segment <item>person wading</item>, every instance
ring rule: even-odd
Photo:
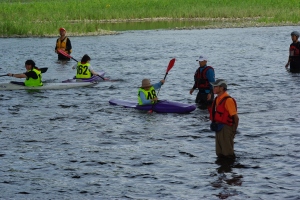
[[[55,51],[58,55],[58,60],[65,61],[69,61],[70,59],[70,58],[63,55],[58,52],[57,50],[60,49],[64,51],[69,54],[73,53],[72,52],[72,47],[70,39],[67,37],[66,36],[66,29],[64,28],[59,28],[60,37],[57,39],[56,44]]]
[[[199,62],[199,66],[194,75],[194,84],[191,90],[190,89],[190,94],[192,94],[196,88],[198,90],[197,96],[195,102],[196,103],[198,104],[200,109],[205,109],[210,108],[211,105],[214,98],[213,89],[211,85],[208,83],[216,81],[215,80],[215,73],[213,67],[209,66],[207,66],[207,59],[205,56],[201,55],[197,61]]]
[[[291,34],[292,43],[290,45],[289,52],[289,56],[287,64],[285,66],[287,69],[289,65],[290,67],[290,72],[295,73],[300,73],[300,42],[298,41],[299,37],[299,32],[297,31],[293,31]]]
[[[234,147],[234,140],[239,122],[239,119],[237,111],[237,105],[235,99],[230,96],[227,92],[227,84],[224,79],[219,79],[214,82],[210,83],[213,87],[213,92],[218,96],[214,99],[210,113],[210,118],[212,122],[210,126],[211,130],[215,132],[215,145],[216,155],[220,158],[235,158]]]

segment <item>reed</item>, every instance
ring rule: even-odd
[[[21,36],[27,37],[30,36],[58,36],[58,27],[65,27],[68,31],[68,35],[105,34],[110,34],[110,28],[106,24],[125,21],[145,21],[145,19],[166,21],[171,20],[203,21],[209,19],[215,21],[227,19],[233,23],[238,19],[246,20],[254,22],[253,24],[261,23],[266,24],[299,24],[299,14],[300,7],[299,0],[246,0],[242,1],[238,0],[178,0],[174,1],[166,0],[83,0],[2,0],[0,4],[1,13],[0,18],[0,36],[4,37]]]

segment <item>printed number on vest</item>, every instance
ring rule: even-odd
[[[148,92],[147,99],[152,99],[156,97],[156,93],[155,90],[152,90],[150,94],[150,92]]]
[[[84,66],[80,65],[77,67],[77,74],[80,74],[87,75],[88,66]]]

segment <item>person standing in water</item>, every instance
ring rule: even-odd
[[[285,65],[286,69],[290,66],[290,72],[295,73],[300,73],[300,43],[298,40],[300,35],[298,31],[293,31],[291,34],[292,43],[290,45],[289,52],[289,56],[287,64]]]
[[[215,146],[216,154],[218,158],[226,158],[233,159],[235,158],[234,147],[234,140],[239,122],[239,119],[237,111],[237,105],[235,99],[230,96],[227,92],[227,85],[226,81],[222,79],[219,79],[214,82],[210,83],[213,87],[213,92],[218,96],[214,99],[210,113],[210,119],[212,122],[210,126],[210,130],[215,131]]]
[[[66,29],[64,28],[59,28],[60,37],[57,39],[56,44],[55,51],[58,55],[58,60],[64,61],[68,61],[71,59],[59,53],[57,50],[60,49],[64,51],[69,54],[73,53],[72,52],[72,47],[70,39],[67,37],[66,36]]]
[[[199,62],[199,66],[194,75],[194,84],[191,90],[190,89],[190,94],[192,94],[196,88],[198,90],[197,96],[195,102],[196,103],[198,104],[200,109],[206,109],[210,108],[214,98],[213,89],[211,85],[208,83],[216,81],[215,80],[215,73],[213,67],[209,66],[207,66],[207,59],[204,55],[200,55],[197,61]]]

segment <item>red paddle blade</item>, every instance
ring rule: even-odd
[[[60,49],[56,50],[61,54],[65,56],[65,57],[72,58],[71,56],[64,51]]]
[[[175,63],[175,58],[174,58],[170,60],[168,67],[166,71],[167,74],[170,70],[171,70]]]

